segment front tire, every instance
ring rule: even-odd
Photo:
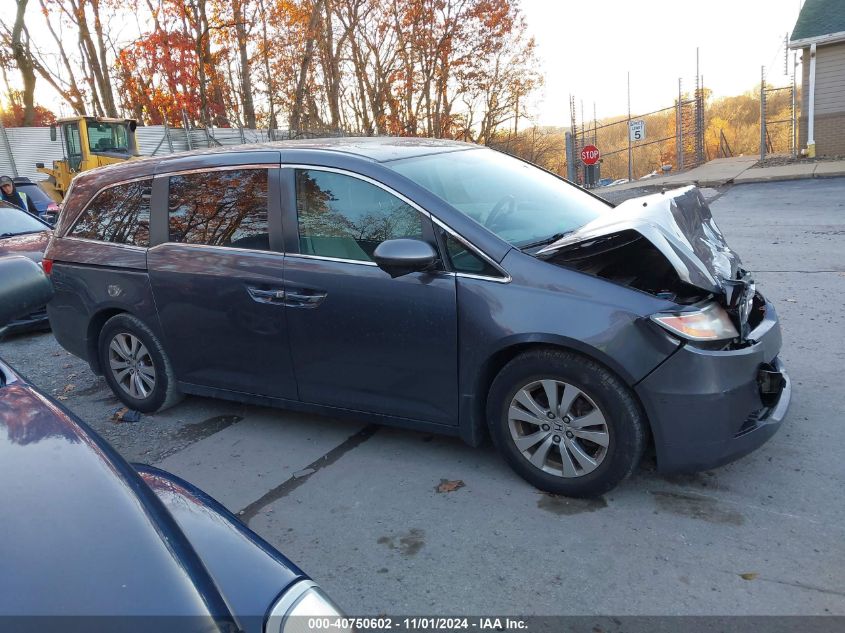
[[[504,366],[491,385],[487,403],[488,423],[494,444],[513,470],[537,488],[552,493],[575,497],[595,497],[606,493],[631,474],[641,460],[646,445],[646,425],[642,411],[627,386],[603,365],[576,353],[560,350],[542,349],[521,354]]]
[[[98,347],[99,362],[106,380],[114,393],[128,408],[145,413],[151,413],[165,409],[177,403],[181,398],[170,363],[161,344],[149,328],[138,318],[128,314],[118,314],[107,321],[100,333]]]

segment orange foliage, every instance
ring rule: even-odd
[[[20,102],[21,93],[18,91],[12,91],[10,106],[1,110],[2,114],[2,122],[5,127],[19,127],[23,125],[24,117],[24,107]],[[35,105],[34,119],[32,125],[35,126],[47,126],[55,123],[56,117],[54,113],[45,107],[40,105]]]

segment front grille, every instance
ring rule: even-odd
[[[769,407],[762,407],[754,411],[746,418],[739,430],[735,433],[734,438],[736,438],[756,429],[759,424],[767,415],[769,411]]]

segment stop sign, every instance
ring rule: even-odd
[[[586,145],[581,151],[581,158],[585,165],[591,165],[596,164],[600,157],[600,151],[596,146],[592,145]]]

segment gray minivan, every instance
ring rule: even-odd
[[[476,446],[488,433],[513,469],[543,491],[579,496],[603,494],[632,472],[651,443],[661,471],[705,469],[735,459],[764,443],[779,427],[790,401],[790,383],[778,358],[781,336],[777,316],[723,237],[698,189],[691,187],[630,200],[615,207],[556,176],[515,158],[471,144],[428,139],[350,138],[284,142],[138,160],[83,173],[74,178],[44,263],[56,290],[48,309],[55,337],[69,351],[87,360],[128,407],[148,413],[174,404],[182,394],[196,394],[356,418],[457,436]]]

